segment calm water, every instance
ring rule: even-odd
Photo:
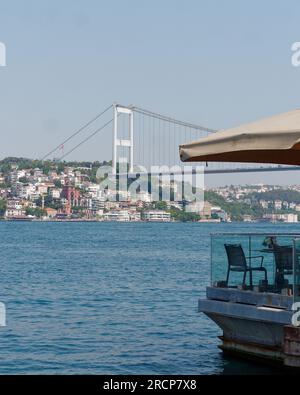
[[[205,287],[209,282],[209,233],[223,231],[274,231],[274,225],[205,224],[85,223],[8,223],[0,222],[1,253],[0,300],[5,302],[7,310],[7,327],[0,329],[0,374],[36,373],[57,374],[206,374],[247,373],[273,373],[272,369],[224,358],[217,348],[219,329],[202,314],[197,313],[197,298],[205,296]],[[276,225],[276,231],[300,231],[300,225]]]

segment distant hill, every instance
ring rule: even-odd
[[[300,203],[300,192],[298,192],[293,190],[277,189],[279,190],[270,191],[259,193],[250,193],[250,194],[246,196],[252,200],[250,201],[257,201],[261,200],[272,201],[278,200],[285,201],[289,203]]]
[[[32,159],[20,157],[8,157],[0,160],[0,171],[6,174],[11,170],[12,166],[17,166],[17,168],[21,170],[24,169],[30,169],[39,168],[46,173],[51,169],[56,169],[61,170],[65,167],[69,166],[71,167],[94,168],[98,168],[102,166],[111,165],[111,162],[107,162],[105,161],[101,162],[97,161],[60,161],[48,160],[44,161],[37,159]]]
[[[111,161],[109,162],[104,161],[102,162],[96,161],[92,162],[88,161],[56,161],[52,160],[44,161],[36,159],[32,159],[20,157],[8,157],[0,160],[0,171],[4,176],[6,181],[4,185],[7,187],[11,186],[9,179],[9,174],[14,166],[20,170],[25,169],[33,169],[38,168],[42,170],[44,174],[48,174],[50,170],[54,170],[59,173],[63,172],[65,167],[71,167],[80,168],[81,172],[87,174],[89,177],[90,181],[95,183],[99,182],[96,176],[97,171],[99,167],[111,165]]]
[[[263,209],[258,206],[251,206],[248,204],[241,202],[229,202],[225,200],[225,198],[214,192],[210,191],[205,191],[205,201],[209,202],[214,206],[219,206],[224,210],[231,216],[232,220],[236,220],[238,221],[242,219],[244,215],[250,215],[256,218],[263,216]]]

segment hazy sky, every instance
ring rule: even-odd
[[[0,124],[1,136],[0,157],[12,156],[40,157],[75,129],[114,101],[136,105],[214,128],[225,128],[266,116],[300,107],[300,69],[291,66],[291,44],[300,40],[300,2],[295,0],[276,1],[206,0],[150,0],[105,1],[99,0],[43,0],[0,0],[0,40],[7,46],[7,67],[0,67]],[[110,159],[111,146],[109,135],[100,135],[69,158],[75,159]],[[269,175],[211,177],[210,183],[238,180],[253,182],[270,180],[300,183],[300,173]]]

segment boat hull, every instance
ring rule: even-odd
[[[218,325],[223,331],[220,348],[225,352],[243,355],[249,358],[260,358],[273,363],[280,363],[286,366],[300,368],[300,328],[291,326],[291,322],[293,311],[291,310],[292,298],[273,294],[262,294],[244,291],[208,288],[207,293],[208,298],[203,300],[199,300],[199,311],[204,313]]]

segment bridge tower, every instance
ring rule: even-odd
[[[132,173],[133,171],[133,142],[134,114],[133,107],[127,107],[115,104],[113,106],[114,113],[113,124],[113,158],[112,162],[113,174],[116,174],[117,170],[118,152],[118,147],[128,147],[129,151],[129,172]],[[129,136],[123,139],[119,138],[118,128],[119,126],[118,118],[120,114],[128,115],[129,121]]]

